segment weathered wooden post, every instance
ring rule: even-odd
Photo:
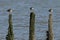
[[[9,18],[8,23],[9,21],[8,33],[6,36],[6,40],[14,40],[13,28],[12,21],[12,13],[11,15],[12,10],[10,9],[6,10],[9,12]]]
[[[53,10],[51,9],[49,9],[50,15],[49,13],[48,25],[48,35],[49,33],[48,37],[49,35],[48,39],[50,40],[54,40],[53,33],[53,31],[52,26],[53,28],[52,23],[52,14]]]
[[[34,12],[31,12],[30,15],[30,22],[29,33],[29,40],[35,40],[35,16]],[[29,9],[32,10],[32,8]]]

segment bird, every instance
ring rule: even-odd
[[[31,7],[30,6],[30,10],[33,10],[35,8]]]
[[[50,12],[53,12],[53,10],[51,9],[47,10]]]
[[[7,12],[12,12],[12,9],[8,9]]]

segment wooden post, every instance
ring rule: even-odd
[[[14,40],[13,28],[12,21],[12,15],[10,11],[8,11],[9,13],[9,18],[8,23],[9,21],[8,33],[6,36],[6,40]]]
[[[34,40],[35,38],[35,32],[34,34],[35,30],[35,16],[34,12],[31,12],[30,15],[30,22],[29,33],[29,40]]]
[[[54,40],[53,33],[53,31],[52,26],[53,28],[52,23],[52,9],[50,9],[49,12],[50,12],[48,22],[48,29],[49,33],[48,31],[49,35],[49,40]]]

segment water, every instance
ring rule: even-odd
[[[60,27],[59,28],[60,24],[60,18],[59,20],[60,16],[60,0],[0,0],[0,40],[7,40],[5,38],[7,34],[8,29],[7,31],[8,27],[8,12],[5,11],[10,8],[13,9],[12,16],[13,14],[13,26],[14,34],[15,38],[14,36],[15,40],[28,40],[29,34],[29,20],[30,16],[29,18],[30,12],[29,8],[32,7],[30,6],[34,7],[34,10],[33,11],[35,12],[36,16],[35,20],[36,18],[35,29],[35,39],[38,40],[45,40],[46,38],[46,31],[48,28],[48,16],[49,14],[48,9],[51,8],[54,10],[53,13],[53,28],[54,36],[54,40],[60,40],[59,36],[60,38],[60,31],[59,33]]]

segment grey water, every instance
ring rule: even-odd
[[[16,40],[28,40],[29,38],[29,24],[30,12],[29,8],[32,7],[34,7],[34,10],[33,10],[36,16],[35,20],[36,18],[35,23],[35,39],[38,40],[45,40],[46,38],[46,32],[48,29],[48,20],[49,12],[48,11],[51,7],[53,10],[53,14],[52,12],[53,16],[53,28],[54,36],[54,40],[60,40],[60,0],[0,0],[0,40],[7,40],[5,38],[7,34],[8,30],[8,12],[6,10],[10,8],[14,11],[12,12],[13,18],[12,16],[13,20],[13,24],[14,38]]]

